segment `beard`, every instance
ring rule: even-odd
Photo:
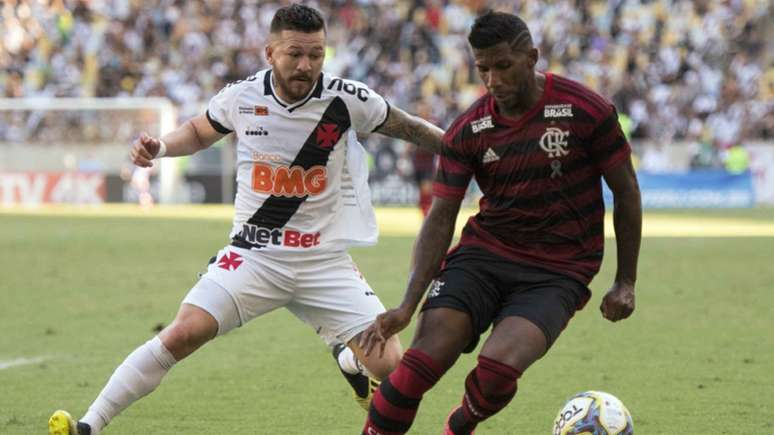
[[[302,99],[308,95],[315,83],[316,78],[314,77],[298,75],[292,76],[286,79],[279,74],[278,75],[275,69],[274,74],[275,85],[279,88],[286,98],[290,99],[289,103],[293,103]]]

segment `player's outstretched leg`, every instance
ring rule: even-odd
[[[332,353],[342,374],[353,389],[353,395],[355,400],[363,409],[367,411],[374,392],[380,385],[380,381],[372,377],[350,349],[344,344],[337,344],[332,348]]]
[[[116,416],[133,403],[153,391],[176,362],[186,357],[216,335],[218,331],[218,324],[214,317],[199,307],[183,303],[174,322],[157,336],[148,341],[136,349],[118,366],[105,386],[83,417],[76,423],[66,411],[56,411],[49,421],[49,435],[97,435]]]

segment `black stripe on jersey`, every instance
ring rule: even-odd
[[[604,148],[599,149],[596,154],[604,156],[605,159],[608,158],[624,147],[626,143],[626,139],[622,136],[616,136],[615,139],[608,144],[604,146]]]
[[[435,180],[440,182],[442,184],[451,187],[466,188],[471,178],[471,174],[462,174],[451,172],[444,172],[438,171]]]
[[[296,157],[290,166],[298,166],[308,170],[314,166],[326,166],[333,146],[326,148],[320,147],[317,143],[317,131],[324,124],[336,124],[341,138],[351,126],[350,115],[344,101],[337,96],[332,101],[304,143]],[[300,206],[308,197],[285,197],[272,195],[266,199],[262,205],[246,223],[269,229],[282,228],[297,211]],[[247,243],[243,240],[238,241],[242,243]]]
[[[591,252],[584,253],[571,257],[572,260],[577,261],[600,261],[603,259],[604,251],[602,249]]]
[[[527,242],[531,244],[539,244],[543,246],[555,246],[560,249],[565,248],[570,245],[582,244],[588,240],[597,237],[601,237],[603,232],[603,223],[599,222],[580,232],[570,234],[570,233],[559,234],[552,231],[553,226],[548,226],[541,229],[541,236],[537,239],[523,240],[523,242]]]
[[[538,215],[530,217],[524,216],[519,217],[518,224],[523,227],[540,225],[542,227],[548,228],[548,225],[558,225],[584,218],[604,209],[604,202],[595,198],[589,203],[579,208],[572,208],[567,210],[563,213],[551,216],[548,220],[543,213],[538,213]]]
[[[497,198],[499,203],[507,203],[521,209],[528,209],[547,204],[563,201],[577,197],[598,186],[600,182],[599,178],[592,176],[574,183],[570,186],[560,188],[557,190],[546,192],[541,192],[535,195],[529,196],[522,194],[518,194],[513,197],[503,197]]]
[[[552,172],[549,164],[516,170],[512,166],[508,165],[508,160],[501,159],[499,163],[501,166],[495,174],[488,173],[481,177],[481,184],[490,183],[497,185],[513,185],[521,183],[550,179]],[[588,160],[584,158],[578,158],[562,163],[562,173],[569,173],[586,168],[589,164]]]
[[[387,121],[390,115],[391,107],[389,103],[385,99],[385,103],[387,107],[386,114],[384,120],[371,131],[373,132],[377,132]]]
[[[441,151],[441,155],[443,158],[447,158],[466,165],[470,163],[470,158],[460,150],[449,146],[444,146]]]
[[[615,124],[618,122],[617,117],[617,112],[614,112],[608,116],[601,122],[595,128],[592,132],[589,138],[593,146],[593,142],[606,135],[615,128]]]
[[[230,130],[211,117],[211,116],[208,110],[206,112],[206,117],[209,122],[214,129],[219,133],[224,134],[228,134],[232,132],[232,130]]]

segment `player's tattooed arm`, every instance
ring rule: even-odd
[[[420,117],[412,115],[395,106],[391,106],[388,116],[384,123],[376,132],[395,138],[410,142],[420,147],[437,154],[440,153],[444,131],[426,120]]]

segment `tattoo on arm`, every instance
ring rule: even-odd
[[[424,119],[407,113],[399,108],[392,106],[387,118],[384,123],[377,131],[382,134],[416,144],[419,147],[437,154],[441,152],[442,142],[443,130]]]

